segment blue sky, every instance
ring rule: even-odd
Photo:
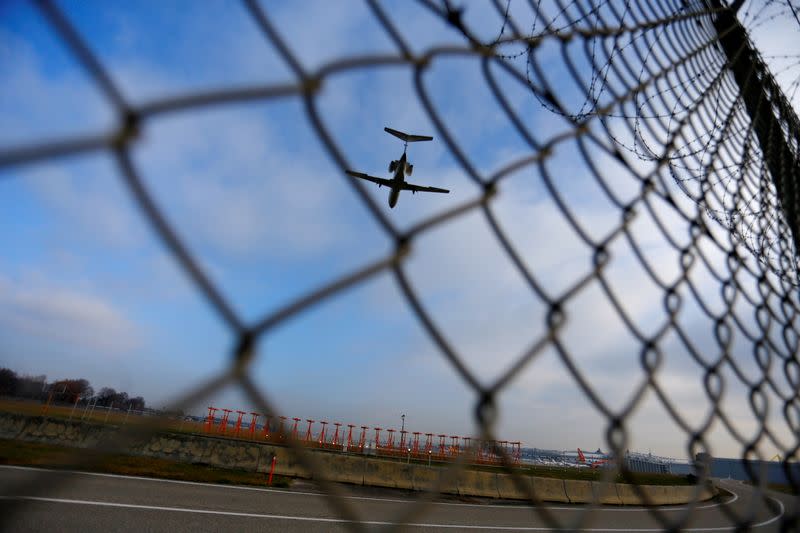
[[[49,378],[78,377],[129,391],[158,406],[222,370],[235,340],[153,234],[133,202],[109,153],[95,153],[0,170],[0,239],[8,253],[0,255],[0,364]],[[322,285],[390,253],[392,244],[320,143],[297,97],[160,115],[146,122],[131,151],[136,169],[192,253],[245,321],[251,322]],[[285,415],[392,427],[405,412],[410,429],[452,434],[473,433],[472,410],[476,398],[440,354],[409,309],[393,278],[386,272],[309,310],[262,338],[251,374]],[[200,89],[292,82],[292,74],[238,2],[141,3],[69,2],[64,10],[128,101],[135,105]],[[406,266],[409,279],[449,340],[483,381],[497,378],[544,330],[544,305],[534,297],[498,244],[482,213],[475,211],[418,238]],[[450,188],[452,195],[403,195],[396,209],[388,210],[385,189],[367,191],[399,229],[479,195],[480,191],[452,157],[416,95],[410,69],[401,65],[331,75],[316,100],[322,119],[353,168],[381,177],[402,144],[382,132],[384,126],[437,137],[434,142],[410,146],[414,183]],[[115,127],[115,112],[31,3],[7,2],[0,5],[0,147],[4,149],[45,139],[105,131]],[[543,188],[543,171],[554,178],[581,226],[595,239],[617,226],[620,216],[579,157],[580,143],[561,143],[543,168],[528,167],[504,181],[493,210],[520,254],[553,296],[563,291],[592,266],[591,254]],[[500,436],[532,446],[564,449],[604,447],[604,416],[590,405],[550,348],[526,367],[501,396]],[[423,78],[431,100],[478,171],[486,175],[531,152],[492,97],[475,58],[451,57],[436,59]],[[362,2],[270,2],[265,8],[302,64],[310,71],[346,54],[397,54],[392,42]],[[594,284],[572,300],[563,341],[598,392],[613,408],[621,407],[642,378],[638,345]],[[607,277],[641,327],[650,330],[663,318],[662,293],[647,277],[629,247],[618,241]],[[671,338],[659,380],[688,418],[698,422],[709,409],[698,368]],[[631,419],[631,447],[683,458],[686,438],[650,393]],[[414,2],[389,2],[387,8],[416,52],[461,41],[458,34]],[[496,70],[503,90],[539,142],[570,128],[568,122],[543,109],[527,89]],[[678,257],[644,214],[632,229],[665,279],[678,275]],[[640,188],[635,176],[596,146],[586,146],[590,158],[620,198],[632,198]],[[542,48],[540,56],[563,100],[579,110],[581,103],[555,49]],[[465,21],[488,41],[496,37],[503,21],[488,3],[468,2]],[[741,388],[731,386],[730,413],[746,431],[755,427]],[[700,346],[714,346],[707,325],[691,323],[698,312],[688,301],[682,320]],[[737,453],[738,446],[717,424],[711,438],[721,456]],[[236,391],[223,391],[207,401],[221,407],[251,408]],[[700,267],[694,273],[707,299],[718,298],[719,288]],[[511,11],[526,30],[533,19],[524,2],[511,1]],[[686,228],[673,216],[675,235],[686,236]],[[635,172],[646,172],[648,164],[631,160]],[[679,205],[688,212],[696,208],[687,200]],[[665,219],[672,208],[659,206]]]

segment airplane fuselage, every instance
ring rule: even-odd
[[[388,201],[390,208],[394,208],[398,201],[402,187],[405,182],[404,175],[407,160],[405,150],[400,159],[398,160],[394,175],[392,180],[393,184]]]

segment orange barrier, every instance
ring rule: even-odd
[[[250,411],[251,419],[246,423],[244,418],[247,413],[243,411],[209,406],[207,415],[202,427],[205,433],[214,433],[232,438],[255,440],[277,444],[284,444],[289,440],[300,443],[306,447],[330,449],[371,455],[401,457],[418,461],[451,461],[469,453],[468,461],[477,464],[501,464],[503,455],[509,458],[512,464],[518,464],[521,458],[521,441],[487,441],[454,435],[414,432],[401,429],[374,427],[374,439],[368,442],[369,426],[346,425],[348,429],[346,439],[341,422],[333,422],[334,429],[328,434],[328,421],[305,420],[307,424],[302,439],[299,425],[302,419],[293,416],[291,428],[287,427],[288,416],[263,415]],[[238,415],[233,425],[233,430],[229,432],[230,415],[233,411]],[[265,418],[263,431],[259,431],[258,422],[261,416]],[[355,427],[361,427],[360,435],[352,435]],[[319,424],[319,432],[314,431],[314,424]],[[425,435],[425,441],[420,443],[420,435]],[[247,431],[242,431],[243,424],[247,424]],[[277,420],[277,428],[272,422]],[[223,413],[217,417],[217,412]]]

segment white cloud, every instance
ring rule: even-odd
[[[141,248],[147,238],[140,215],[134,210],[115,165],[108,157],[97,157],[58,164],[50,163],[25,169],[18,178],[28,185],[47,212],[50,219],[58,222],[62,231],[73,230],[73,235],[92,240],[109,248],[127,250]]]
[[[85,134],[109,128],[115,121],[110,107],[91,81],[82,71],[69,69],[59,75],[48,72],[44,65],[43,53],[58,54],[52,50],[53,43],[33,43],[0,27],[0,119],[0,144],[5,148],[19,144],[43,142],[68,135]]]
[[[342,210],[352,202],[349,192],[317,143],[301,123],[285,124],[279,116],[287,112],[286,105],[293,112],[301,111],[296,103],[259,106],[243,110],[239,108],[174,117],[153,122],[145,131],[141,143],[136,144],[134,153],[137,166],[166,215],[196,247],[211,246],[214,253],[226,257],[284,257],[325,254],[336,243],[353,238],[355,231],[347,217],[342,217]]]
[[[116,358],[129,353],[140,345],[142,332],[115,304],[90,290],[54,284],[37,276],[27,276],[21,279],[0,278],[0,326],[14,335],[53,343],[74,353],[84,350],[102,354],[102,358]],[[87,353],[87,357],[96,357]]]

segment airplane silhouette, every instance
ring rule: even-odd
[[[434,138],[429,136],[413,135],[407,134],[391,128],[385,127],[384,130],[394,136],[399,138],[404,141],[404,150],[400,159],[391,161],[389,165],[389,172],[394,172],[393,179],[385,179],[372,176],[363,173],[350,170],[344,171],[349,175],[353,177],[363,179],[378,184],[379,187],[386,186],[391,189],[388,201],[390,208],[394,208],[397,203],[401,190],[409,190],[413,193],[422,192],[449,193],[449,190],[434,187],[422,186],[409,183],[405,181],[405,174],[411,175],[413,170],[413,165],[407,161],[406,150],[409,142],[430,141]]]

